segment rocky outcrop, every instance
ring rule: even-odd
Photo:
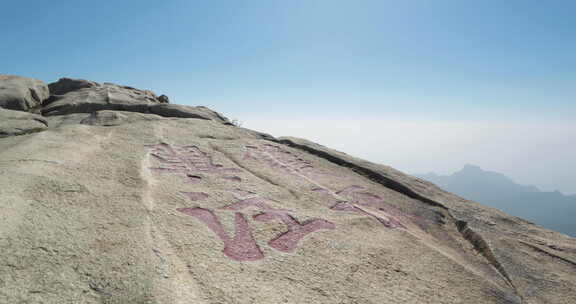
[[[43,105],[42,114],[47,116],[58,115],[62,115],[74,113],[89,113],[102,110],[114,110],[147,113],[149,105],[158,104],[165,102],[165,98],[159,99],[152,91],[140,90],[130,87],[107,83],[101,84],[83,80],[77,80],[64,78],[49,86],[54,93],[47,102]]]
[[[213,120],[225,124],[232,124],[226,117],[205,107],[200,106],[196,107],[183,105],[169,104],[169,98],[165,95],[156,96],[155,92],[109,83],[99,83],[82,79],[62,78],[57,81],[46,86],[42,81],[23,77],[7,75],[0,75],[0,108],[16,110],[37,112],[48,117],[63,115],[70,115],[78,118],[79,113],[93,114],[102,119],[102,115],[112,116],[110,115],[123,116],[119,113],[113,114],[109,112],[97,113],[103,111],[121,111],[129,113],[136,113],[153,114],[165,117],[187,118]],[[72,119],[68,118],[52,119],[58,123],[65,121],[80,123],[78,119]],[[96,116],[91,118],[81,117],[90,121]]]
[[[43,82],[39,80],[11,75],[0,75],[0,108],[22,111],[27,111],[34,110],[41,105],[41,103],[49,97],[49,91],[47,85]]]
[[[198,107],[170,104],[167,95],[156,96],[152,91],[135,89],[135,88],[108,83],[101,84],[90,81],[78,79],[62,78],[57,82],[49,84],[50,91],[52,95],[44,104],[42,111],[43,115],[48,116],[63,115],[77,113],[92,113],[105,110],[112,111],[121,111],[156,114],[165,117],[191,118],[213,120],[223,123],[230,123],[225,117],[218,113],[204,107]]]
[[[203,119],[216,121],[227,124],[231,124],[231,122],[225,117],[220,114],[205,107],[200,106],[196,107],[182,105],[168,104],[159,104],[157,105],[151,105],[149,108],[149,112],[158,115],[166,117],[191,118]]]
[[[146,102],[147,112],[102,109],[97,111],[46,116],[48,127],[45,131],[0,139],[0,298],[0,303],[380,303],[530,303],[570,303],[576,296],[576,240],[446,192],[433,185],[382,165],[371,163],[302,139],[275,137],[231,125],[223,116],[208,109]],[[76,92],[96,90],[97,85],[66,92],[63,96]]]
[[[42,131],[47,129],[48,125],[47,121],[42,116],[35,114],[19,111],[17,111],[0,108],[0,137],[4,137],[22,135]]]
[[[81,79],[64,78],[60,78],[57,82],[51,83],[48,85],[51,95],[56,95],[60,96],[73,91],[78,91],[78,90],[91,88],[99,86],[99,84],[95,82]]]

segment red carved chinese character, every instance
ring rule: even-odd
[[[380,215],[377,215],[363,209],[357,207],[347,202],[339,202],[330,208],[331,210],[340,211],[344,211],[355,212],[369,216],[374,218],[380,222],[383,225],[388,228],[393,229],[401,227],[406,228],[397,218],[390,216],[386,218]]]
[[[256,196],[252,196],[238,201],[222,208],[229,210],[240,210],[252,206],[256,207],[264,212],[253,217],[255,220],[262,221],[279,220],[285,224],[288,230],[267,243],[271,246],[271,247],[284,252],[292,252],[296,249],[299,242],[301,240],[307,235],[321,229],[334,229],[335,225],[332,223],[322,219],[312,219],[302,223],[298,222],[293,216],[289,214],[290,210],[280,209],[274,209],[266,203],[267,200]]]
[[[242,181],[242,179],[240,177],[236,176],[222,176],[221,178],[229,181],[236,182],[238,183]]]
[[[188,197],[191,201],[194,201],[203,200],[209,197],[209,195],[203,192],[180,192],[183,194]]]
[[[322,229],[334,229],[335,225],[328,221],[321,219],[312,219],[302,223],[298,222],[295,218],[288,214],[283,212],[265,212],[253,217],[257,220],[262,221],[268,221],[277,219],[283,222],[287,226],[288,230],[267,243],[277,250],[285,252],[292,252],[296,249],[298,244],[306,235]]]
[[[254,146],[246,146],[246,151],[243,159],[251,159],[263,161],[272,168],[279,169],[285,173],[301,177],[310,178],[314,178],[328,175],[332,175],[315,168],[311,163],[311,162],[299,157],[293,153],[278,146],[270,144],[265,144],[260,147]]]
[[[256,152],[257,154],[258,147],[254,146],[247,145],[246,147],[245,145],[246,150],[245,154],[243,157],[244,161],[246,159],[257,159]]]
[[[408,214],[396,207],[385,203],[383,199],[379,196],[368,192],[362,192],[366,189],[361,186],[353,185],[337,192],[336,193],[337,195],[349,199],[349,201],[339,202],[330,208],[333,210],[340,211],[349,211],[364,214],[375,218],[386,227],[391,229],[398,228],[406,228],[400,219],[410,219],[423,229],[425,229],[427,225],[425,219],[419,216]],[[379,212],[377,214],[357,206],[365,206],[377,208]]]
[[[235,212],[235,235],[231,239],[225,231],[223,226],[219,220],[212,211],[201,208],[179,208],[178,211],[196,218],[202,222],[220,238],[224,243],[223,253],[230,258],[237,261],[252,261],[262,259],[264,256],[252,235],[251,230],[245,217],[241,213]]]
[[[371,193],[367,192],[360,192],[360,190],[365,190],[365,188],[357,185],[353,185],[335,193],[338,195],[340,195],[350,199],[352,203],[355,203],[367,206],[372,206],[376,207],[385,201],[380,197]]]
[[[161,167],[154,167],[149,169],[159,172],[176,173],[183,173],[188,183],[196,183],[201,180],[200,176],[194,175],[197,173],[222,174],[233,172],[239,172],[240,170],[236,168],[223,168],[223,166],[219,164],[214,164],[211,157],[195,146],[176,146],[174,147],[166,143],[162,143],[147,146],[151,148],[151,155],[161,163]]]

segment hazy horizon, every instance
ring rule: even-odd
[[[450,175],[423,174],[418,177],[434,183],[442,188],[459,196],[503,211],[511,215],[519,217],[537,224],[543,227],[557,231],[576,238],[576,223],[573,218],[576,213],[576,196],[565,196],[558,192],[543,192],[533,187],[518,184],[503,174],[468,165],[460,171]]]
[[[244,126],[272,134],[304,137],[339,150],[413,174],[432,172],[444,174],[458,170],[467,162],[505,174],[519,183],[576,194],[576,183],[572,172],[576,171],[576,119],[576,17],[576,1],[543,2],[531,0],[443,1],[416,0],[402,1],[361,0],[352,2],[320,0],[271,1],[225,0],[195,2],[180,0],[160,1],[82,2],[65,0],[54,2],[36,1],[33,10],[28,2],[6,2],[3,7],[6,14],[1,20],[0,73],[38,78],[51,83],[61,77],[82,78],[100,82],[114,82],[168,95],[173,103],[206,106],[243,122]]]
[[[243,126],[265,132],[275,136],[289,136],[302,137],[355,156],[390,166],[409,174],[423,174],[432,172],[445,175],[458,171],[467,164],[477,165],[486,170],[499,172],[508,176],[519,184],[535,186],[544,191],[558,190],[566,194],[576,194],[576,186],[572,177],[573,170],[576,166],[576,160],[572,155],[576,147],[560,149],[576,129],[576,123],[569,124],[503,123],[437,122],[420,120],[388,121],[381,119],[358,121],[351,119],[312,119],[307,120],[275,119],[255,119],[241,120]]]

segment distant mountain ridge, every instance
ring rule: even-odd
[[[455,193],[465,198],[479,202],[486,205],[500,209],[508,213],[534,222],[547,228],[561,232],[576,237],[576,195],[565,195],[558,191],[542,191],[534,186],[519,185],[508,177],[500,173],[484,170],[477,166],[469,164],[451,175],[439,175],[435,173],[418,174],[414,175],[434,183],[448,191]]]

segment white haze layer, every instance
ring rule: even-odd
[[[327,118],[321,119],[273,119],[249,118],[243,122],[243,127],[267,132],[275,136],[292,136],[305,138],[324,145],[373,162],[389,165],[404,172],[412,174],[434,172],[441,174],[449,174],[460,169],[466,164],[475,164],[486,170],[500,172],[510,177],[520,184],[537,186],[542,190],[559,190],[567,194],[576,193],[576,123],[564,122],[544,123],[470,122],[396,121],[373,119]]]

